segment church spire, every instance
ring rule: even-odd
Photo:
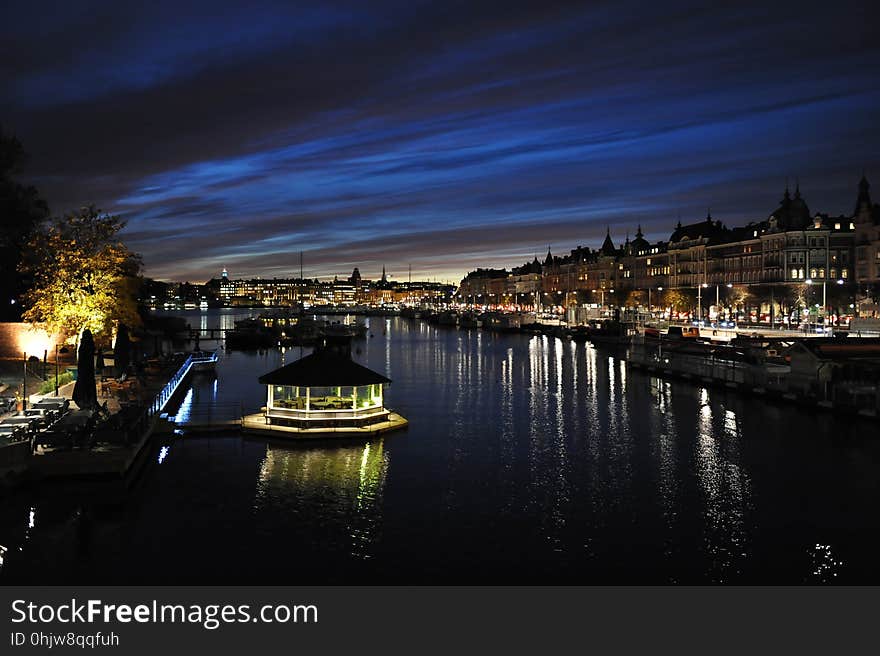
[[[610,227],[606,227],[606,237],[604,241],[600,250],[603,255],[612,255],[612,256],[616,254],[616,250],[610,236]]]
[[[856,204],[855,215],[858,216],[863,211],[870,213],[872,205],[872,201],[870,195],[870,185],[863,170],[863,174],[858,187],[859,191]]]

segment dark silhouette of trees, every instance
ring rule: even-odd
[[[13,136],[5,134],[0,125],[0,321],[19,321],[21,314],[21,297],[30,283],[29,275],[19,270],[20,259],[35,231],[49,215],[47,203],[41,198],[35,187],[21,184],[15,180],[22,173],[26,160],[26,155],[21,143]]]

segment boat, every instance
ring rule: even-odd
[[[488,331],[511,333],[520,331],[521,323],[519,315],[510,313],[494,312],[489,312],[484,315],[483,322],[483,328]]]
[[[367,335],[367,328],[366,324],[333,322],[322,327],[318,330],[321,336],[347,336],[353,339],[364,339]]]
[[[629,326],[631,325],[612,319],[606,319],[608,320],[596,321],[589,323],[588,340],[595,345],[608,346],[619,346],[628,344],[631,338]]]
[[[262,321],[257,318],[252,317],[247,319],[236,321],[234,330],[227,331],[225,335],[226,348],[243,350],[264,348],[278,344],[278,340],[273,330],[265,325]]]
[[[458,326],[459,318],[457,312],[453,310],[447,310],[439,314],[437,322],[439,325],[450,326]]]
[[[474,312],[464,312],[459,319],[459,328],[470,329],[480,328],[482,325],[482,321],[479,315]]]

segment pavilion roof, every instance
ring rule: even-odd
[[[259,378],[259,384],[306,387],[355,386],[390,383],[390,379],[355,362],[346,356],[327,352],[316,352],[264,375]]]

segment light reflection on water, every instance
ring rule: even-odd
[[[319,449],[290,448],[270,446],[260,467],[253,512],[264,514],[293,511],[302,514],[298,509],[320,507],[331,517],[344,518],[346,533],[349,539],[348,554],[360,559],[371,558],[373,544],[381,528],[382,514],[382,500],[389,463],[382,439],[357,446]]]
[[[851,423],[683,383],[660,380],[630,369],[609,351],[545,336],[499,335],[476,330],[457,330],[397,319],[369,318],[369,339],[356,343],[356,360],[393,378],[386,402],[411,420],[408,431],[368,443],[320,443],[294,447],[224,436],[174,438],[159,467],[157,456],[122,510],[108,519],[86,506],[67,507],[57,499],[26,493],[0,507],[0,544],[24,547],[9,552],[1,575],[29,581],[61,571],[106,580],[300,583],[389,582],[479,583],[484,582],[727,582],[880,581],[871,519],[880,496],[880,446],[867,438],[876,425]],[[233,405],[253,412],[265,402],[256,377],[282,364],[281,352],[225,353],[217,377],[196,376],[174,413],[180,422]],[[27,514],[32,507],[41,519],[24,540]],[[211,317],[208,327],[232,323],[230,314]],[[145,565],[133,574],[126,565],[132,558]],[[72,568],[68,554],[86,555]],[[162,572],[150,570],[153,561],[165,563]],[[287,362],[300,355],[296,348],[285,355]],[[173,547],[175,559],[158,558]],[[58,544],[79,546],[59,551]]]

